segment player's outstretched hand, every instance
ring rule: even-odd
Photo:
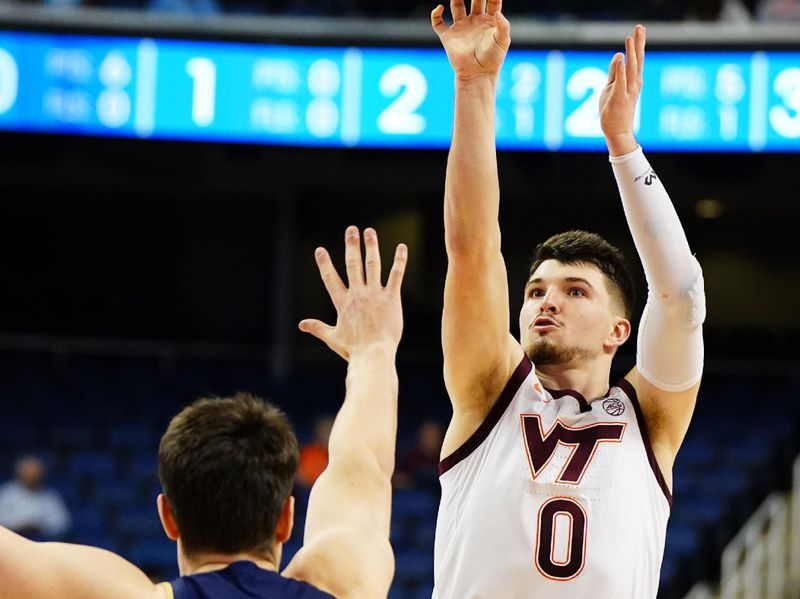
[[[346,360],[357,352],[368,351],[383,347],[395,352],[402,334],[403,322],[400,293],[407,260],[407,248],[404,243],[397,246],[392,267],[385,288],[381,280],[381,262],[377,234],[373,228],[364,229],[364,243],[367,256],[362,260],[360,233],[357,227],[349,226],[345,233],[345,260],[348,283],[346,287],[333,265],[329,253],[323,248],[317,248],[315,252],[316,261],[322,279],[337,312],[337,325],[332,326],[315,319],[305,319],[298,324],[300,329],[322,340],[334,351]]]
[[[601,94],[599,105],[602,129],[610,148],[615,145],[627,148],[633,143],[631,151],[637,148],[633,132],[636,107],[642,87],[645,50],[646,31],[644,26],[636,25],[633,36],[628,36],[625,41],[625,55],[618,53],[613,56],[609,68],[608,83]]]
[[[444,6],[440,4],[431,12],[431,22],[444,47],[457,78],[467,80],[487,75],[496,77],[503,63],[510,44],[510,24],[501,12],[502,0],[472,0],[469,16],[466,9],[465,0],[451,0],[450,6],[454,24],[448,26],[443,20]]]

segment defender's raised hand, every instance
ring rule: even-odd
[[[358,228],[351,226],[345,231],[345,258],[348,283],[346,287],[332,263],[328,252],[323,248],[317,248],[315,256],[321,277],[337,311],[337,321],[335,327],[314,319],[305,319],[299,323],[300,329],[322,340],[334,351],[347,361],[355,352],[383,347],[395,352],[402,334],[403,324],[400,291],[407,260],[407,248],[404,243],[397,246],[394,262],[385,287],[381,284],[381,263],[377,234],[371,227],[364,230],[364,242],[366,249],[366,259],[362,260],[360,236]]]
[[[443,20],[444,6],[440,4],[431,12],[431,22],[444,47],[457,78],[467,80],[487,75],[496,77],[503,63],[510,44],[510,24],[501,12],[502,0],[476,0],[472,0],[470,14],[466,12],[465,0],[452,0],[450,5],[454,23],[449,27]]]
[[[616,53],[610,62],[608,82],[600,97],[599,106],[601,121],[601,127],[612,155],[622,155],[635,150],[638,146],[633,133],[635,113],[643,82],[646,31],[643,25],[636,25],[633,37],[628,36],[625,41],[625,54]]]

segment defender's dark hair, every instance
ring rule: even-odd
[[[597,234],[579,230],[571,230],[551,237],[536,247],[529,273],[531,277],[544,260],[553,259],[565,264],[590,264],[596,266],[606,277],[610,284],[609,290],[616,295],[623,307],[624,318],[631,319],[635,303],[635,290],[632,279],[622,252]]]
[[[285,502],[292,489],[298,462],[298,447],[296,437],[287,418],[279,409],[251,395],[241,393],[229,398],[204,398],[193,403],[173,418],[161,440],[159,450],[159,475],[164,494],[173,512],[185,551],[190,555],[200,552],[235,553],[250,551],[266,552],[274,539],[275,529]]]

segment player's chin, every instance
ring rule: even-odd
[[[562,361],[562,353],[559,349],[558,344],[555,343],[545,335],[534,335],[523,348],[528,357],[533,363],[538,365],[557,364]]]

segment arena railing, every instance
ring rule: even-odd
[[[800,455],[793,465],[793,488],[788,494],[774,493],[767,498],[723,551],[721,566],[719,593],[715,593],[710,583],[702,582],[695,585],[685,599],[800,599]]]

